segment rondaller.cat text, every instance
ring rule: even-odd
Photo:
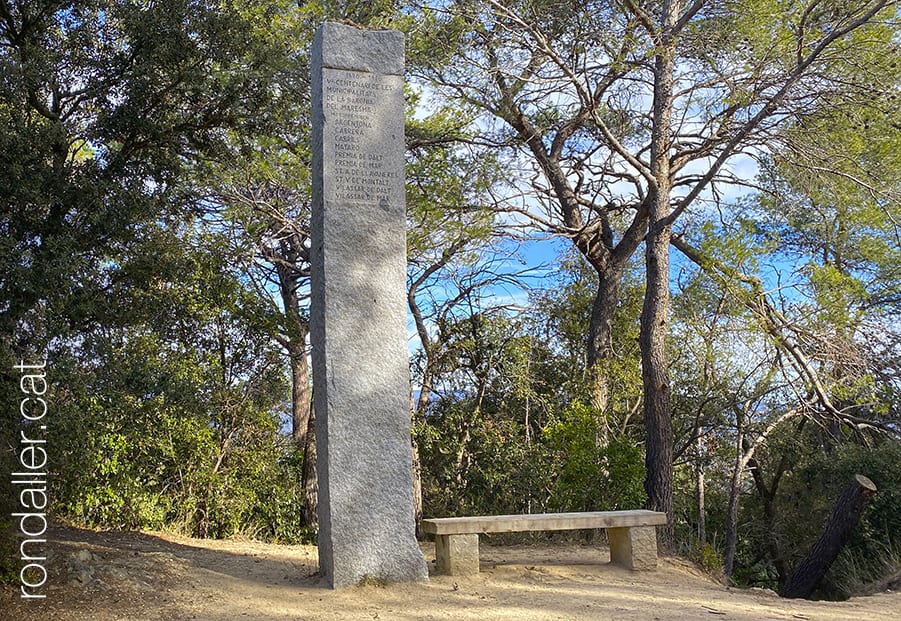
[[[46,534],[48,525],[46,515],[48,502],[47,487],[48,456],[44,436],[47,429],[46,418],[48,407],[44,396],[48,389],[45,371],[46,362],[39,364],[21,363],[12,367],[20,372],[20,416],[19,457],[17,471],[11,473],[11,483],[18,492],[20,510],[11,515],[19,525],[21,572],[20,570],[21,599],[42,599],[47,597],[40,589],[46,584],[48,575],[44,563],[46,559]]]

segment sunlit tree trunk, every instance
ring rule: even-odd
[[[698,542],[701,547],[705,546],[707,542],[706,523],[706,501],[705,478],[705,472],[703,460],[703,439],[699,436],[696,443],[697,448],[696,469],[696,501],[698,512],[697,532]]]
[[[674,74],[675,39],[672,34],[681,11],[681,1],[675,0],[663,3],[663,26],[655,62],[653,113],[653,126],[651,140],[651,173],[655,181],[650,204],[648,231],[645,241],[646,292],[641,316],[640,337],[645,421],[647,433],[645,489],[648,497],[647,508],[667,513],[668,523],[660,529],[659,546],[663,552],[670,552],[674,546],[673,515],[673,436],[670,386],[666,345],[669,304],[669,250],[671,234],[670,211],[671,179],[670,161]]]
[[[423,539],[423,533],[421,529],[421,524],[423,516],[422,477],[422,468],[420,459],[418,442],[416,436],[418,411],[414,401],[412,386],[411,383],[410,392],[411,436],[412,462],[413,489],[415,532],[417,539]]]
[[[291,404],[292,420],[292,438],[298,448],[302,451],[306,444],[306,437],[310,427],[309,423],[311,399],[310,375],[305,342],[297,343],[293,338],[289,344],[289,352],[292,382],[292,400]]]
[[[292,436],[296,449],[303,452],[304,458],[302,470],[303,504],[304,523],[309,526],[316,524],[316,494],[317,484],[316,480],[314,420],[312,410],[312,387],[310,381],[310,371],[307,353],[307,339],[309,332],[309,323],[300,310],[298,291],[302,275],[293,267],[297,263],[296,251],[287,242],[283,242],[282,251],[288,261],[276,263],[282,301],[285,317],[285,334],[281,341],[288,352],[292,381],[292,399],[291,406]]]

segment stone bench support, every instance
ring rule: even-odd
[[[607,528],[607,533],[611,559],[612,563],[634,570],[648,570],[657,567],[657,553],[656,530],[654,526]]]
[[[467,575],[479,573],[479,534],[460,534],[458,535],[436,535],[436,553],[437,573],[445,575]]]
[[[607,530],[611,562],[632,570],[647,570],[655,568],[657,564],[656,525],[666,524],[665,513],[642,510],[624,511],[468,517],[428,519],[423,520],[423,532],[435,534],[437,573],[447,575],[470,575],[479,573],[478,533],[487,533],[587,529],[603,528]]]

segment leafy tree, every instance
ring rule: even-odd
[[[445,364],[440,373],[441,396],[431,402],[418,430],[423,466],[424,509],[427,513],[446,514],[531,512],[545,508],[547,499],[540,496],[547,474],[542,446],[533,427],[542,419],[524,405],[533,397],[534,385],[540,380],[531,373],[532,342],[518,324],[498,312],[482,311],[443,325],[439,338],[446,348]]]
[[[599,433],[599,422],[592,409],[576,402],[563,412],[560,418],[549,423],[543,430],[552,456],[552,471],[558,474],[554,481],[549,502],[551,508],[563,511],[583,511],[626,510],[642,504],[645,500],[643,486],[644,473],[641,450],[637,443],[626,435],[615,435],[602,444],[594,442]]]
[[[234,257],[244,276],[276,319],[277,329],[270,335],[285,351],[292,378],[290,427],[297,450],[303,454],[303,478],[305,491],[304,522],[309,525],[316,524],[316,486],[314,422],[307,339],[309,335],[310,217],[310,98],[308,61],[314,22],[322,17],[319,8],[282,3],[255,16],[254,23],[260,33],[278,44],[277,53],[270,61],[279,92],[267,112],[271,120],[264,134],[233,130],[228,135],[227,150],[195,167],[189,182],[204,196],[205,226],[227,233],[231,243],[227,253]]]
[[[834,114],[814,115],[786,133],[794,148],[816,155],[816,165],[811,159],[790,157],[773,161],[765,170],[766,193],[753,213],[760,218],[760,234],[771,238],[788,259],[801,265],[795,285],[801,296],[796,309],[807,318],[803,323],[810,357],[818,361],[819,372],[829,383],[834,407],[865,420],[880,420],[893,408],[884,398],[892,393],[891,368],[897,365],[896,356],[874,356],[880,345],[897,339],[893,317],[897,317],[901,275],[898,266],[898,221],[901,204],[901,160],[896,153],[901,140],[896,109],[884,110],[893,95],[889,92],[870,106]],[[899,84],[897,73],[894,80],[895,92]]]
[[[887,145],[898,141],[889,114],[880,111],[881,98],[857,113],[879,115],[884,121],[873,123],[874,134],[868,135],[868,126],[848,124],[849,111],[816,113],[783,130],[784,150],[764,167],[761,196],[745,205],[746,217],[733,232],[710,228],[691,234],[703,253],[679,237],[673,242],[708,274],[713,274],[728,307],[740,301],[766,341],[756,351],[773,350],[766,366],[784,379],[768,388],[768,402],[736,410],[736,459],[729,505],[725,570],[731,576],[735,558],[738,580],[750,580],[757,566],[772,569],[767,579],[782,581],[794,546],[782,527],[780,495],[790,491],[799,455],[827,454],[858,442],[873,443],[875,429],[897,437],[897,417],[887,396],[892,395],[897,356],[873,356],[871,351],[895,340],[893,322],[897,290],[896,259],[897,159]],[[758,496],[753,504],[763,517],[747,517],[760,534],[747,541],[737,542],[739,487],[746,467]],[[775,278],[750,276],[765,271],[760,256],[778,267],[788,262],[800,266],[793,276],[782,276],[778,293],[766,293],[762,284]],[[808,445],[778,439],[788,431],[776,428],[793,418],[796,430],[812,423],[814,432],[802,434]],[[774,437],[777,446],[766,448],[766,439]],[[732,331],[722,326],[723,337]],[[855,432],[850,437],[841,425]],[[771,399],[781,393],[780,403]]]
[[[0,10],[0,57],[4,78],[0,87],[0,159],[0,225],[4,253],[0,269],[0,358],[6,361],[49,357],[60,407],[59,429],[71,428],[69,392],[77,390],[82,375],[92,376],[91,348],[108,361],[144,354],[168,367],[167,352],[153,350],[154,344],[184,342],[184,337],[161,329],[196,310],[187,299],[150,305],[159,315],[141,317],[142,304],[172,287],[180,278],[177,246],[194,238],[185,235],[174,243],[165,231],[185,231],[197,225],[194,216],[203,201],[184,179],[199,161],[225,154],[230,130],[264,135],[271,127],[273,103],[285,90],[283,81],[275,79],[284,53],[282,42],[257,22],[280,7],[271,3],[232,3],[227,6],[187,0],[147,5],[113,1],[4,3]],[[128,388],[107,380],[97,397],[108,410],[126,388],[135,399],[136,416],[153,409],[140,381]],[[3,399],[13,399],[17,381],[4,363]],[[122,448],[113,429],[100,433],[110,450]],[[4,457],[11,455],[12,439],[4,438]],[[4,430],[17,430],[18,422],[10,419]],[[138,249],[152,251],[146,258],[135,254]]]
[[[584,318],[589,315],[596,287],[595,274],[589,264],[573,249],[564,250],[558,261],[559,269],[543,282],[543,287],[533,293],[532,321],[534,330],[540,341],[546,342],[549,349],[547,365],[542,372],[549,390],[556,389],[556,403],[563,407],[574,401],[589,402],[591,392],[591,378],[585,371],[585,345]],[[639,422],[635,417],[642,403],[638,340],[639,325],[636,319],[640,312],[643,285],[636,266],[632,265],[624,277],[623,290],[613,317],[612,355],[608,363],[607,380],[612,390],[606,413],[594,410],[598,422],[597,445],[602,446],[610,433],[627,434]]]
[[[266,532],[270,525],[259,519],[275,490],[293,492],[292,480],[280,480],[279,463],[289,466],[277,432],[286,377],[277,351],[266,336],[273,326],[251,291],[240,285],[216,238],[183,231],[173,238],[160,231],[153,244],[143,244],[133,262],[124,262],[123,268],[137,277],[141,269],[168,270],[178,278],[158,279],[156,288],[141,291],[123,287],[110,294],[131,303],[111,311],[100,326],[81,333],[81,346],[59,357],[57,371],[62,378],[58,411],[50,439],[57,473],[54,510],[59,515],[92,525],[126,528],[178,525],[196,535],[222,536],[241,531],[283,536],[287,533]]]
[[[422,355],[416,369],[420,392],[415,409],[424,412],[432,395],[435,374],[443,356],[443,344],[436,337],[436,330],[451,321],[480,291],[509,277],[491,270],[492,254],[500,255],[494,212],[481,202],[497,179],[498,171],[491,159],[475,159],[460,144],[468,138],[461,130],[466,126],[449,110],[440,110],[420,121],[414,115],[419,96],[410,92],[407,111],[408,171],[407,211],[408,225],[408,306],[414,320]]]

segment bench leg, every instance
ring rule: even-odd
[[[460,534],[458,535],[436,535],[436,549],[437,573],[445,575],[470,575],[479,573],[479,534]]]
[[[633,570],[643,570],[652,569],[657,566],[657,554],[656,527],[652,526],[634,527],[608,528],[607,533],[611,558],[611,562]]]

